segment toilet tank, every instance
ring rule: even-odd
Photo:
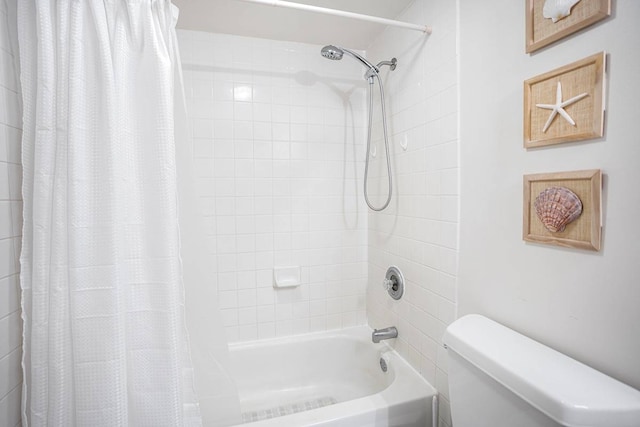
[[[446,330],[443,340],[448,356],[449,393],[453,427],[554,427],[558,426],[585,427],[640,427],[640,392],[573,359],[480,315],[467,315],[452,323]]]

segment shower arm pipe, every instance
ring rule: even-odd
[[[430,26],[414,24],[375,16],[361,14],[340,10],[321,7],[298,3],[280,0],[238,0],[241,1],[262,4],[277,7],[283,7],[336,16],[355,19],[408,29],[416,30],[428,34],[432,34],[432,29]]]

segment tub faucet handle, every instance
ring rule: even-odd
[[[404,278],[400,270],[395,266],[390,266],[388,269],[382,282],[382,287],[393,299],[397,300],[401,298],[403,294],[404,290]]]

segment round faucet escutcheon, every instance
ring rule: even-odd
[[[397,266],[390,266],[387,271],[385,277],[383,281],[383,287],[393,299],[398,300],[402,297],[404,290],[404,277],[402,273]]]

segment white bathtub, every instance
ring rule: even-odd
[[[428,427],[437,419],[437,392],[393,350],[386,343],[374,344],[371,340],[371,329],[363,326],[337,331],[230,345],[231,370],[239,391],[241,409],[246,427],[328,426],[334,427],[385,426]],[[387,372],[383,372],[380,366],[380,357],[386,358]]]

